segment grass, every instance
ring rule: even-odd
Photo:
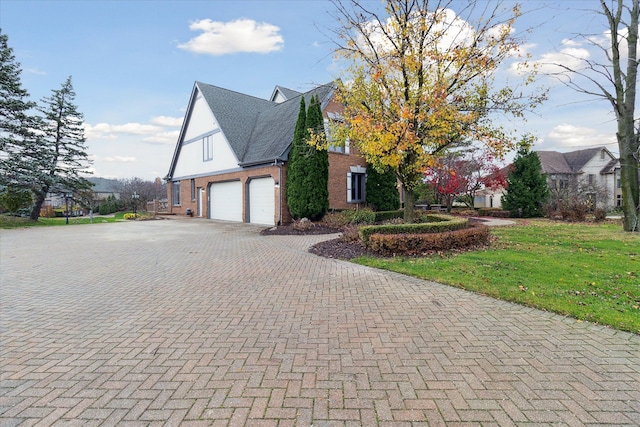
[[[554,222],[543,220],[520,221],[516,226],[491,228],[495,240],[489,249],[455,254],[435,255],[423,258],[359,258],[353,261],[361,264],[402,273],[455,286],[499,299],[510,301],[635,333],[640,335],[640,236],[636,233],[624,233],[619,223],[577,224]]]
[[[55,226],[67,225],[65,217],[47,218],[40,217],[37,222],[31,221],[27,218],[24,218],[7,215],[0,215],[0,229],[6,229],[28,227]],[[87,224],[95,224],[109,222],[117,222],[124,221],[123,217],[126,212],[120,212],[108,217],[96,216],[95,215],[92,222],[89,216],[77,217],[70,217],[68,225]]]

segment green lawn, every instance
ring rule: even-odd
[[[355,262],[456,286],[500,299],[511,301],[636,333],[640,333],[640,236],[636,233],[625,233],[618,223],[592,224],[574,224],[536,220],[520,221],[516,226],[498,227],[490,229],[495,240],[489,249],[449,255],[436,255],[424,258],[358,258]]]
[[[30,221],[28,218],[23,218],[7,215],[0,215],[0,229],[43,226],[59,226],[66,225],[66,218],[62,217],[52,218],[39,218],[37,222]],[[108,216],[104,217],[100,216],[94,216],[93,221],[88,216],[80,217],[69,217],[69,225],[112,222],[116,222],[123,221],[124,211],[116,214],[113,216]]]

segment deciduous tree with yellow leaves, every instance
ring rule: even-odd
[[[534,81],[535,69],[523,69],[514,83],[496,77],[497,70],[506,60],[517,56],[522,42],[514,32],[514,24],[520,13],[518,6],[507,10],[498,2],[456,2],[452,0],[384,0],[384,10],[376,11],[374,3],[357,0],[333,0],[340,25],[336,32],[337,54],[349,64],[338,92],[340,101],[344,104],[344,124],[338,133],[356,146],[370,164],[379,169],[392,167],[404,188],[405,222],[413,222],[414,189],[421,183],[426,168],[433,164],[437,157],[461,145],[476,141],[489,147],[494,155],[500,156],[511,150],[517,137],[509,134],[492,120],[493,113],[500,112],[522,118],[526,111],[543,101],[546,92],[527,89],[527,84]]]

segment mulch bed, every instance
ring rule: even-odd
[[[348,260],[362,256],[373,256],[375,253],[366,248],[360,241],[347,241],[341,237],[318,243],[309,249],[310,252],[323,257]],[[295,228],[291,225],[278,226],[267,229],[261,231],[260,235],[316,235],[341,233],[342,230],[322,225],[317,224],[305,230],[300,230]]]

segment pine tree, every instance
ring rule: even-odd
[[[34,205],[31,214],[31,220],[37,220],[41,208],[46,196],[49,191],[66,192],[75,192],[91,188],[91,183],[79,174],[84,173],[89,173],[87,169],[90,164],[86,150],[83,122],[83,115],[78,110],[74,102],[75,94],[70,76],[58,90],[52,90],[52,96],[43,98],[42,104],[38,109],[43,115],[43,136],[39,138],[40,146],[37,154],[38,158],[39,169],[33,178]]]
[[[287,171],[287,201],[292,217],[297,219],[305,217],[312,220],[320,220],[328,210],[328,152],[311,146],[307,142],[310,136],[309,129],[318,134],[324,134],[324,126],[320,103],[316,96],[312,96],[308,110],[304,113],[305,105],[304,97],[301,99],[300,110],[296,127],[292,149],[290,153]]]
[[[308,151],[309,155],[305,158],[306,168],[305,180],[306,210],[305,216],[313,220],[319,220],[324,216],[329,207],[328,182],[328,151],[323,149],[317,149],[314,147],[309,147]],[[312,97],[306,118],[306,129],[311,130],[318,135],[324,135],[324,121],[320,103],[317,96]]]
[[[507,178],[507,185],[506,194],[502,197],[502,204],[505,210],[509,210],[512,217],[535,217],[542,216],[543,212],[543,207],[549,196],[549,192],[545,176],[543,175],[540,160],[537,153],[529,151],[527,147],[520,149],[514,161],[513,166]]]
[[[388,169],[381,173],[377,171],[369,164],[367,168],[366,195],[366,202],[378,211],[387,211],[400,209],[400,201],[399,192],[397,186],[397,178],[392,169]]]
[[[22,86],[20,78],[21,72],[20,64],[16,62],[12,50],[8,45],[8,36],[0,33],[0,184],[17,190],[25,188],[31,181],[30,177],[37,166],[28,155],[35,151],[36,138],[34,131],[38,126],[37,117],[29,112],[37,105],[28,100],[29,94]]]
[[[303,210],[303,190],[302,183],[304,176],[303,154],[305,147],[305,141],[307,134],[306,127],[306,107],[304,97],[301,96],[299,113],[294,133],[294,137],[291,150],[289,155],[287,169],[287,182],[286,187],[287,203],[291,214],[293,218],[302,218],[301,213]]]

